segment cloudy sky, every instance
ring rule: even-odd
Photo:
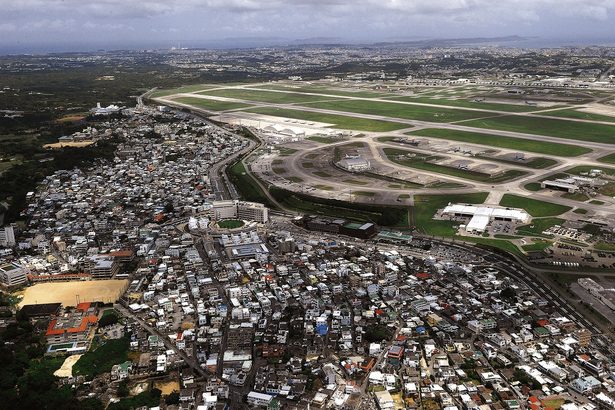
[[[95,0],[0,0],[0,48],[37,51],[65,49],[168,47],[178,43],[190,46],[228,44],[219,40],[232,38],[299,39],[326,37],[359,42],[398,39],[447,38],[518,35],[562,40],[566,42],[608,42],[615,39],[615,0]]]

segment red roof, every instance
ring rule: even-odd
[[[130,257],[133,255],[133,251],[129,249],[124,249],[126,250],[122,250],[111,252],[109,254],[110,256],[115,257]]]
[[[69,328],[65,329],[64,328],[56,329],[55,326],[57,323],[57,319],[53,319],[50,323],[47,331],[46,336],[56,335],[60,335],[66,333],[78,333],[83,332],[87,329],[89,324],[97,322],[98,318],[95,316],[86,316],[82,318],[81,322],[78,327]]]
[[[427,279],[431,277],[431,275],[427,273],[421,272],[423,273],[417,273],[415,276],[419,279]]]
[[[539,326],[545,327],[544,326],[549,324],[549,321],[545,319],[541,319],[543,320],[538,320],[537,323]]]

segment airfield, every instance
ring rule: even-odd
[[[416,207],[433,198],[448,198],[461,202],[473,195],[473,203],[528,208],[532,204],[541,204],[532,216],[553,219],[553,224],[573,219],[610,225],[615,224],[615,89],[569,89],[561,87],[525,87],[463,83],[433,84],[328,81],[306,82],[281,81],[268,83],[188,86],[175,90],[158,91],[151,96],[157,103],[199,111],[218,121],[251,127],[267,142],[242,161],[245,171],[257,179],[262,187],[275,187],[309,196],[362,204]],[[572,193],[540,187],[543,181],[588,176],[600,178],[601,184]],[[350,172],[338,165],[344,158],[358,158],[369,163],[369,170]]]

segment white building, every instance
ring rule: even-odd
[[[14,228],[11,226],[6,226],[2,229],[0,229],[0,246],[7,247],[11,247],[15,245],[16,241],[14,232]]]
[[[27,278],[28,270],[14,263],[8,263],[0,266],[0,283],[8,287],[18,286],[27,283]]]
[[[119,263],[112,257],[108,255],[95,255],[87,258],[86,262],[86,266],[87,270],[93,277],[98,278],[107,278],[115,276],[119,271]]]
[[[249,405],[257,407],[265,407],[269,405],[273,398],[273,396],[253,391],[251,391],[247,396],[247,401]]]
[[[211,214],[214,220],[234,219],[238,219],[254,221],[260,223],[264,223],[268,222],[268,209],[263,204],[251,202],[247,202],[235,200],[228,200],[224,201],[216,201],[212,203]]]
[[[114,114],[120,112],[122,108],[116,105],[112,104],[106,107],[102,107],[100,103],[97,103],[97,104],[96,108],[92,109],[92,111],[96,116],[105,115],[109,115]]]
[[[360,157],[346,157],[337,163],[338,166],[350,172],[362,172],[367,171],[371,169],[371,165],[370,161]]]
[[[515,209],[500,207],[481,206],[473,205],[456,204],[449,205],[443,209],[442,214],[456,217],[471,218],[466,227],[466,231],[471,232],[484,232],[489,223],[493,221],[507,221],[519,223],[528,223],[531,218],[527,212],[521,209]]]

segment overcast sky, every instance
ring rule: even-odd
[[[226,38],[269,38],[300,39],[322,37],[333,37],[348,41],[377,41],[393,39],[448,38],[515,35],[586,42],[607,42],[615,39],[615,0],[95,0],[0,0],[0,49],[44,50],[98,48],[168,47],[178,43],[191,46],[212,45]]]

